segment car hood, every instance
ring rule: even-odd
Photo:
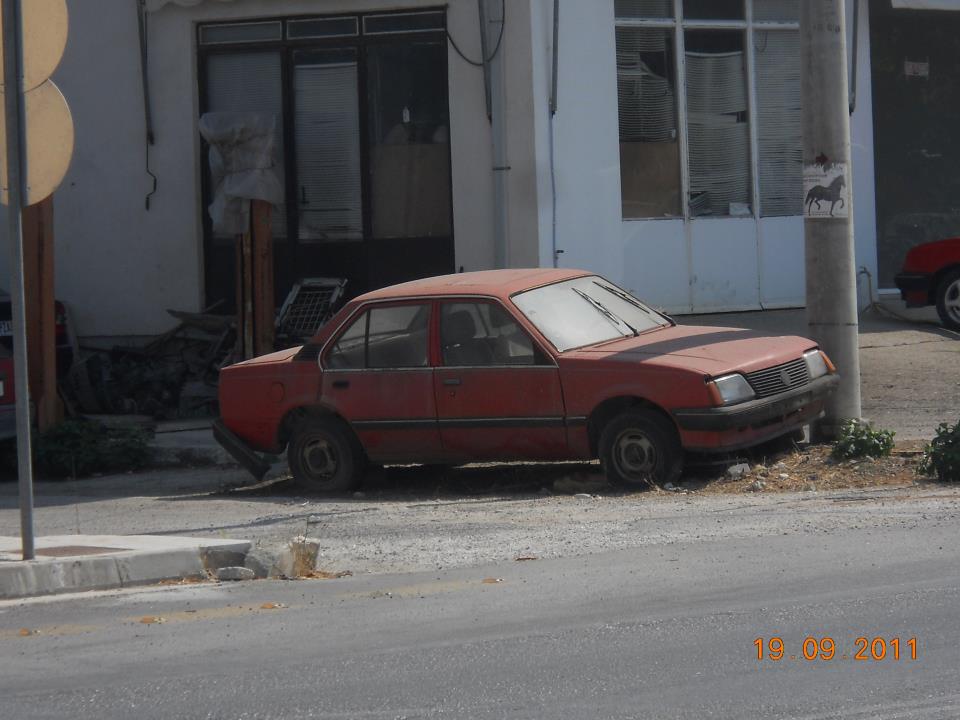
[[[797,359],[804,352],[816,346],[815,341],[797,336],[771,336],[744,329],[721,327],[702,327],[678,325],[610,342],[578,349],[564,354],[563,358],[597,361],[622,362],[641,362],[688,369],[714,376],[727,372],[738,371],[750,372]]]

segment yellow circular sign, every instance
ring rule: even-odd
[[[29,91],[41,85],[56,69],[62,57],[66,44],[68,33],[68,13],[65,0],[24,0],[21,5],[23,32],[22,36],[24,85],[24,90]],[[2,18],[0,18],[0,58],[2,58]],[[0,76],[0,86],[2,86],[2,76]]]
[[[26,137],[26,167],[22,169],[26,177],[26,192],[22,204],[31,205],[51,195],[63,179],[69,167],[74,145],[74,128],[69,108],[61,92],[53,82],[49,80],[25,94]],[[8,196],[5,117],[0,112],[0,203],[8,205]]]

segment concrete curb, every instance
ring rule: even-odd
[[[193,422],[176,422],[158,423],[151,445],[151,467],[173,467],[187,465],[214,466],[223,466],[236,465],[236,461],[216,442],[209,421]]]
[[[113,589],[173,580],[206,577],[207,572],[230,566],[242,565],[250,546],[248,541],[159,536],[49,536],[36,540],[37,551],[67,547],[76,549],[76,553],[66,557],[39,557],[35,560],[23,561],[14,558],[19,541],[14,538],[0,538],[0,599],[5,600],[61,593]],[[83,555],[84,549],[98,552]],[[110,548],[110,552],[102,552],[102,548]]]

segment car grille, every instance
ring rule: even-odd
[[[757,398],[767,397],[808,384],[810,380],[805,361],[801,358],[793,361],[762,370],[746,374],[746,378],[756,394]]]

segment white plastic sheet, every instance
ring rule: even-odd
[[[273,114],[253,113],[210,112],[200,118],[199,131],[210,146],[209,159],[214,198],[209,209],[215,232],[222,234],[241,234],[249,229],[249,200],[258,199],[277,205],[284,201],[284,190],[278,171],[276,118]]]

